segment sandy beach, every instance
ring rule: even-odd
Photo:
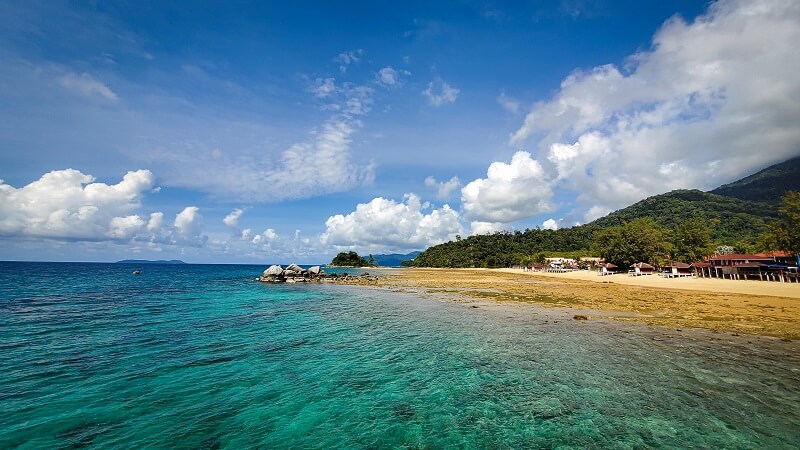
[[[525,272],[513,269],[415,269],[395,270],[390,276],[381,278],[380,285],[395,289],[422,289],[428,292],[444,294],[457,301],[491,300],[502,302],[521,302],[593,312],[589,318],[642,321],[652,324],[677,328],[691,327],[730,332],[771,336],[787,339],[800,339],[800,284],[794,283],[725,280],[706,278],[667,279],[655,275],[634,277],[623,274],[600,277],[593,271],[580,271],[564,273]]]

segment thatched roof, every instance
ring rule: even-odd
[[[631,265],[630,268],[648,269],[652,270],[655,267],[645,262],[639,262]]]

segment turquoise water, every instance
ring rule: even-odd
[[[145,266],[142,276],[131,276],[132,267],[110,264],[0,263],[0,448],[664,448],[797,448],[800,425],[800,358],[796,344],[763,338],[675,330],[593,320],[579,323],[560,310],[465,305],[361,287],[330,285],[267,285],[252,281],[265,266]]]

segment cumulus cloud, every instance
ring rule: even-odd
[[[147,231],[153,232],[159,230],[163,227],[163,220],[164,214],[161,212],[155,212],[150,214],[150,218],[147,225]]]
[[[550,162],[561,187],[580,192],[579,201],[586,210],[586,220],[651,195],[677,188],[712,188],[773,163],[795,156],[800,148],[800,80],[797,74],[800,58],[794,43],[800,41],[800,3],[781,0],[720,0],[710,5],[707,13],[688,23],[679,17],[672,18],[654,35],[652,49],[631,56],[624,67],[605,65],[568,75],[553,99],[534,104],[523,125],[512,135],[511,142],[518,145],[533,136],[539,137],[540,160]]]
[[[424,182],[426,186],[437,190],[437,198],[441,200],[445,200],[449,198],[452,192],[461,186],[461,182],[457,176],[453,176],[450,180],[442,182],[437,181],[433,176],[428,176]]]
[[[437,107],[447,104],[454,103],[458,97],[460,90],[451,86],[440,78],[437,78],[428,84],[427,88],[423,91],[423,95],[428,99],[430,105]]]
[[[244,211],[240,208],[236,208],[223,218],[223,223],[228,227],[233,228],[237,228],[239,219],[242,215]]]
[[[21,188],[16,188],[0,181],[0,233],[11,235],[98,240],[108,235],[113,236],[123,235],[133,222],[128,216],[139,207],[144,193],[152,189],[154,182],[153,174],[147,170],[129,171],[118,184],[111,185],[95,182],[94,177],[73,169],[50,171],[37,180]]]
[[[542,223],[542,228],[546,230],[557,230],[558,228],[558,222],[555,220],[551,218],[546,220]]]
[[[199,227],[196,207],[188,207],[176,217],[174,227],[165,227],[162,212],[152,212],[147,219],[135,213],[140,207],[144,194],[152,190],[154,182],[153,174],[148,170],[129,171],[119,183],[111,185],[94,181],[94,177],[73,169],[51,171],[25,187],[17,188],[0,181],[0,236],[42,238],[72,241],[141,241],[159,243],[189,245],[202,245],[204,238]]]
[[[461,191],[462,208],[466,218],[482,222],[493,222],[508,223],[533,216],[553,209],[549,201],[552,196],[552,181],[538,161],[532,159],[530,153],[521,151],[514,154],[510,163],[494,162],[489,166],[486,178],[477,179],[464,186]]]
[[[77,94],[88,97],[99,96],[107,100],[114,101],[118,100],[118,95],[106,85],[85,72],[79,75],[71,72],[61,76],[58,80],[61,85],[68,90]]]
[[[132,215],[124,217],[115,217],[111,219],[109,226],[109,232],[106,234],[117,239],[129,239],[132,237],[143,228],[145,227],[145,223],[143,219],[136,215]]]
[[[470,224],[471,230],[471,235],[482,235],[491,234],[495,232],[503,230],[505,228],[505,224],[497,222],[472,221]]]
[[[458,213],[446,205],[426,211],[430,206],[422,203],[416,194],[407,194],[403,202],[397,202],[391,199],[375,198],[368,203],[357,205],[356,210],[346,215],[336,215],[329,217],[326,223],[326,231],[319,237],[322,244],[339,248],[357,248],[373,251],[384,251],[420,249],[446,241],[463,232]]]
[[[358,63],[361,59],[363,55],[363,49],[356,49],[354,50],[348,51],[340,53],[335,60],[339,63],[339,69],[342,74],[346,73],[348,66],[355,63]]]

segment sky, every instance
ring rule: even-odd
[[[585,223],[650,196],[676,189],[711,189],[800,154],[800,3],[793,0],[639,1],[614,0],[393,2],[121,1],[0,1],[0,260],[111,261],[122,259],[177,259],[197,263],[326,263],[340,250],[364,253],[407,253],[462,236],[531,228],[561,228]]]

